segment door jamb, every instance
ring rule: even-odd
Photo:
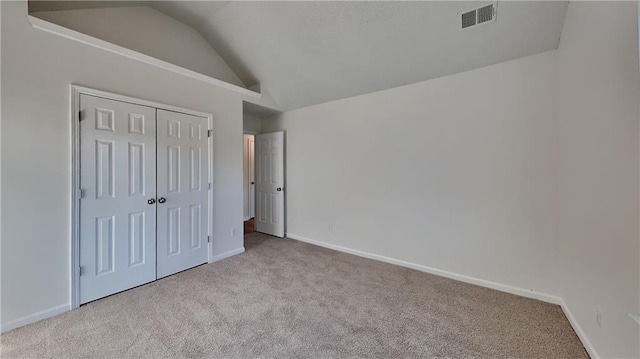
[[[253,135],[254,137],[254,142],[255,140],[255,136],[256,136],[261,133],[255,131],[243,130],[243,158],[244,156],[245,145],[244,140],[244,135]],[[243,217],[243,221],[246,221],[252,219],[250,218],[255,218],[255,190],[254,193],[254,217],[249,217],[248,219],[244,218],[244,214]],[[254,175],[254,180],[255,178],[255,147],[254,150],[254,167],[253,171]],[[243,172],[244,170],[244,157],[243,159]],[[243,182],[244,180],[244,172],[243,174]],[[244,194],[244,190],[243,188],[243,192]],[[243,201],[244,203],[244,198]]]
[[[80,190],[80,125],[80,95],[82,94],[139,105],[151,107],[206,118],[208,123],[208,129],[213,129],[213,118],[212,114],[150,101],[112,93],[72,84],[70,88],[71,151],[71,233],[70,256],[71,260],[70,275],[70,287],[71,309],[79,308],[80,302],[80,238],[79,234],[80,222],[79,200],[81,195]],[[207,243],[208,263],[213,262],[213,187],[213,134],[208,140],[209,159],[208,164],[208,175],[210,186],[208,190],[208,236],[211,240]]]

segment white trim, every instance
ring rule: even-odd
[[[592,359],[597,359],[601,358],[575,318],[565,302],[563,298],[552,295],[503,284],[451,272],[413,263],[349,248],[337,245],[319,241],[293,234],[287,233],[286,237],[292,239],[316,245],[338,251],[362,257],[396,265],[440,276],[455,280],[505,292],[516,295],[539,300],[553,304],[559,305],[588,353]]]
[[[2,333],[6,332],[25,325],[30,324],[54,316],[61,314],[70,310],[70,304],[68,303],[66,304],[51,308],[22,317],[2,325],[1,330]]]
[[[119,94],[117,94],[96,89],[72,84],[71,86],[79,93],[97,97],[101,97],[112,100],[150,107],[177,112],[200,117],[212,118],[211,114],[181,107],[166,104]],[[208,124],[212,126],[212,123]]]
[[[79,127],[80,95],[82,94],[145,106],[206,118],[209,130],[213,128],[213,115],[211,114],[188,109],[140,99],[71,84],[70,89],[70,112],[72,135],[72,143],[71,160],[72,174],[71,223],[72,231],[70,251],[71,257],[71,268],[70,309],[77,309],[80,304],[80,274],[78,269],[80,261],[79,228],[80,224],[79,215],[79,201],[78,192],[80,181],[80,170],[79,155],[80,147]],[[213,135],[208,138],[209,158],[209,181],[212,185],[208,192],[208,235],[210,239],[207,251],[207,262],[212,264],[215,260],[213,253],[213,189],[215,185],[213,181]]]
[[[565,302],[562,299],[560,305],[565,315],[582,343],[589,355],[593,359],[599,359],[601,358],[595,349],[593,345],[589,340],[587,336],[575,318],[573,314]]]
[[[216,262],[241,253],[245,252],[245,248],[244,247],[240,247],[240,248],[230,251],[214,256],[212,262]]]
[[[67,28],[36,17],[31,15],[26,15],[27,19],[33,28],[47,32],[116,54],[182,75],[239,93],[249,97],[260,99],[262,95],[259,93],[224,81],[190,70],[170,63],[141,53]]]
[[[559,305],[562,303],[562,298],[552,295],[503,284],[490,281],[430,267],[393,258],[361,251],[345,247],[315,240],[294,234],[288,233],[286,237],[293,239],[350,254],[362,257],[396,265],[460,281],[517,295]]]
[[[80,186],[80,130],[79,121],[80,103],[79,99],[82,88],[72,85],[70,87],[70,107],[71,129],[71,195],[71,241],[69,250],[71,259],[70,288],[70,308],[75,309],[79,307],[80,303],[80,292],[79,288],[80,278],[80,247],[79,243],[80,223],[80,215],[79,204],[80,198],[79,194]]]

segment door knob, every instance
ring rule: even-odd
[[[282,189],[283,188],[279,187],[276,189],[278,192],[282,191]]]
[[[153,198],[149,199],[147,200],[149,201],[147,201],[149,205],[151,205],[155,204],[156,200]]]
[[[158,199],[158,202],[161,203],[161,204],[166,202],[166,199],[163,197],[162,197]]]
[[[252,181],[251,184],[252,185],[254,185],[256,183]]]

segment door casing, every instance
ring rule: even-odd
[[[70,104],[71,136],[72,143],[71,158],[72,179],[71,184],[71,240],[70,253],[71,257],[70,284],[71,309],[79,308],[80,301],[80,290],[79,286],[80,280],[80,200],[81,196],[80,185],[80,108],[80,95],[84,94],[97,97],[167,110],[206,118],[208,123],[208,129],[213,129],[213,118],[212,114],[135,98],[71,84],[70,89]],[[211,240],[207,243],[207,260],[209,264],[213,262],[212,244],[214,240],[212,227],[213,201],[213,137],[209,136],[208,141],[209,158],[208,163],[208,213],[207,234]]]

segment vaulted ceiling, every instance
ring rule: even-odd
[[[498,1],[496,22],[461,31],[458,12],[481,6],[483,2],[472,1],[460,2],[347,1],[341,2],[315,1],[289,2],[261,1],[256,2],[234,1],[147,1],[134,3],[150,6],[196,29],[222,57],[248,87],[259,83],[266,88],[283,109],[288,110],[413,83],[465,71],[557,48],[563,25],[567,6],[567,1]],[[96,7],[95,1],[85,2],[89,6]]]

